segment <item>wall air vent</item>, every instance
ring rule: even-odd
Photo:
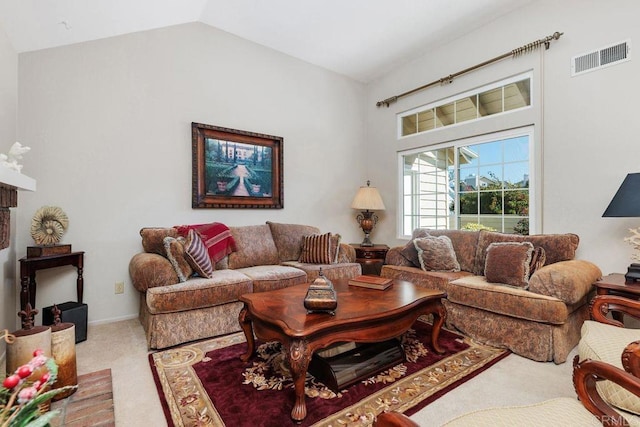
[[[575,56],[571,60],[571,75],[574,76],[624,62],[630,60],[630,40],[626,40],[590,52]]]

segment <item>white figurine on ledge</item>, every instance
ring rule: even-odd
[[[22,144],[16,141],[11,147],[7,155],[0,153],[0,165],[16,171],[20,173],[23,166],[18,164],[18,160],[22,159],[22,155],[30,150],[30,147],[22,146]]]

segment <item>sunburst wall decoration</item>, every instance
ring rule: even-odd
[[[45,246],[58,244],[69,225],[69,221],[65,212],[60,208],[56,206],[43,206],[37,210],[32,219],[31,226],[31,236],[36,244]]]

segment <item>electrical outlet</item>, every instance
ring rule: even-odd
[[[116,282],[115,285],[115,294],[123,294],[124,292],[124,282]]]

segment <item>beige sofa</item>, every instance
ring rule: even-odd
[[[407,245],[389,249],[381,274],[384,277],[407,280],[425,287],[443,290],[448,294],[444,303],[447,310],[446,326],[483,343],[509,349],[515,353],[537,361],[565,362],[567,355],[580,339],[580,330],[584,320],[589,318],[588,302],[593,294],[593,283],[603,275],[599,268],[591,262],[574,259],[580,238],[574,234],[522,236],[485,231],[437,230],[416,229]],[[485,275],[485,268],[490,264],[491,271],[508,271],[518,257],[514,256],[501,259],[493,255],[494,251],[507,249],[499,244],[511,242],[514,250],[521,250],[521,242],[530,242],[536,253],[541,247],[546,261],[535,266],[530,264],[523,282],[516,286],[490,282]],[[416,257],[415,240],[428,235],[448,237],[455,252],[453,256],[459,265],[459,271],[425,271],[422,265],[414,264]],[[488,249],[493,250],[490,259],[487,255]],[[529,274],[531,269],[536,267],[534,274]]]
[[[133,256],[128,267],[133,285],[140,293],[140,305],[139,318],[146,332],[148,347],[152,349],[165,348],[186,342],[240,331],[238,315],[242,305],[238,300],[239,296],[245,293],[266,291],[309,282],[316,278],[320,269],[331,280],[354,277],[361,274],[361,265],[355,262],[355,250],[348,245],[340,243],[335,234],[331,240],[337,255],[328,264],[299,263],[304,236],[319,234],[320,230],[313,226],[267,222],[263,225],[254,225],[229,228],[234,239],[237,250],[217,264],[211,278],[204,278],[191,275],[181,282],[178,273],[168,257],[164,242],[166,237],[179,238],[176,228],[143,228],[140,232],[144,251]]]

